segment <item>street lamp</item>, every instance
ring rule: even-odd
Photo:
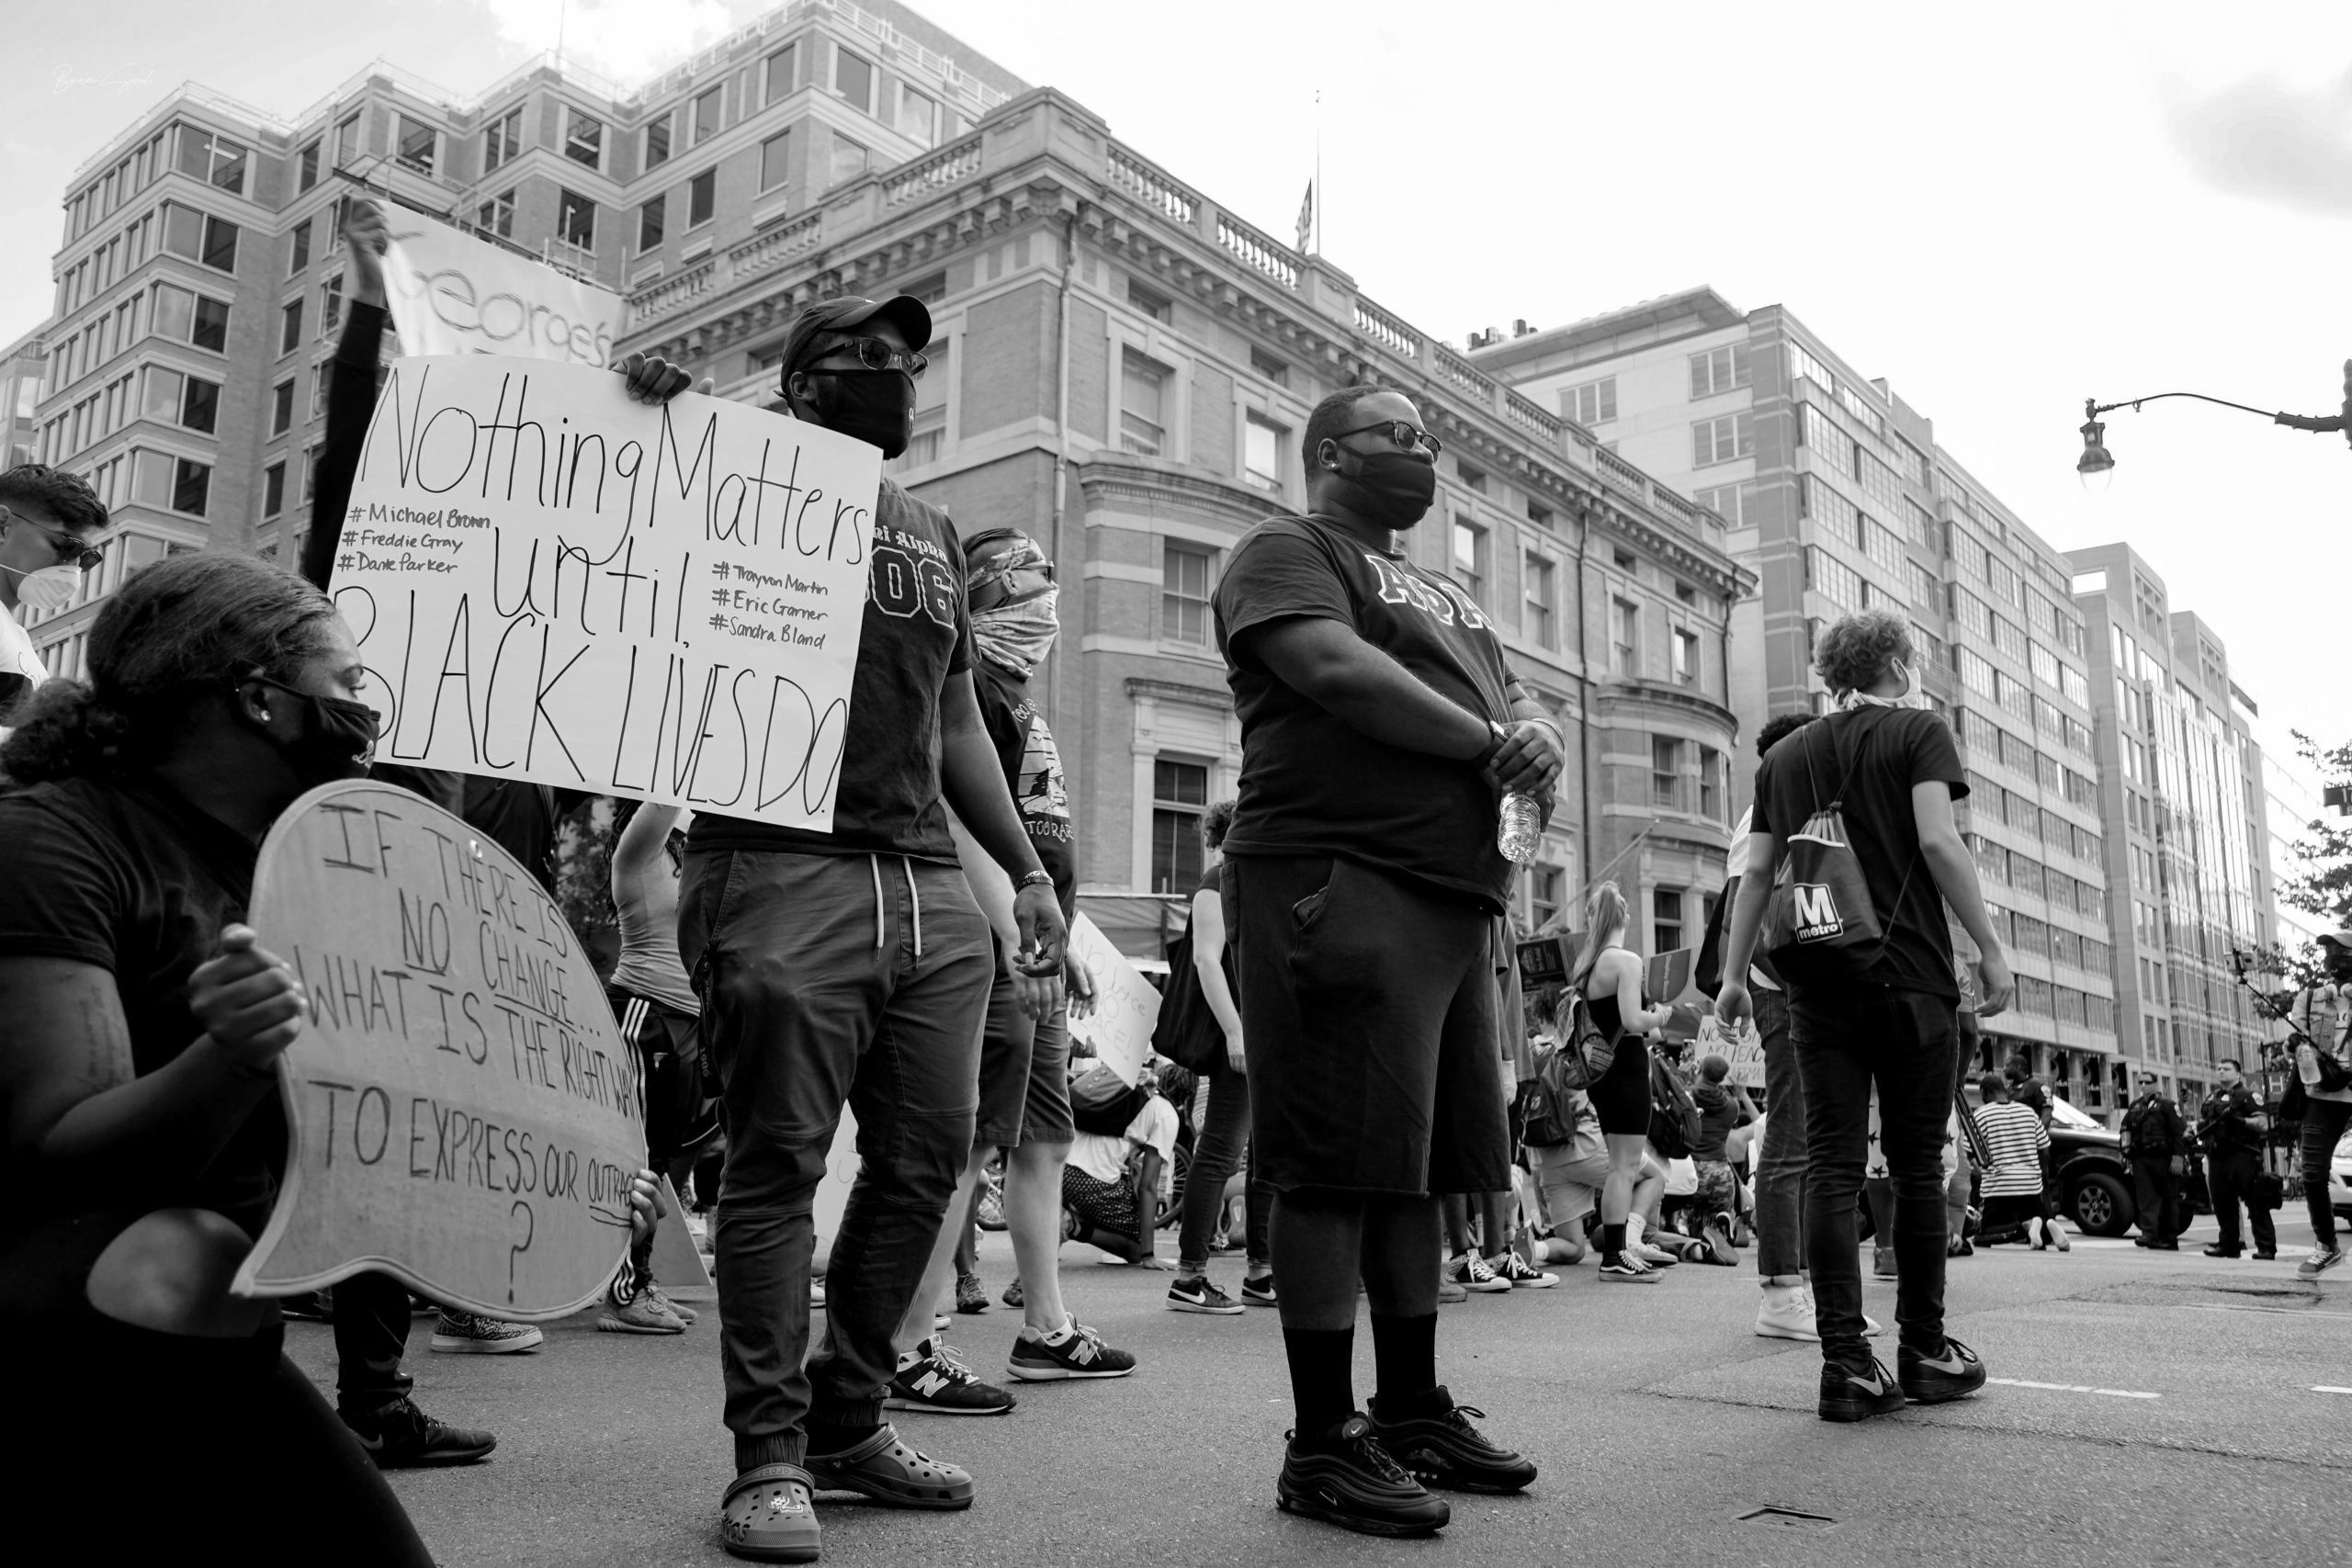
[[[2267,411],[2196,392],[2167,392],[2100,405],[2095,399],[2086,399],[2086,421],[2080,428],[2085,448],[2076,465],[2078,477],[2087,491],[2103,491],[2111,480],[2114,460],[2103,444],[2105,427],[2098,416],[2126,407],[2137,412],[2144,402],[2171,398],[2189,398],[2268,417],[2277,424],[2311,433],[2343,433],[2352,442],[2352,359],[2346,361],[2344,412],[2336,416],[2306,416]]]

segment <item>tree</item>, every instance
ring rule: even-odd
[[[2352,822],[2332,822],[2324,817],[2303,825],[2306,836],[2297,838],[2289,848],[2299,868],[2278,890],[2284,902],[2340,927],[2352,926]],[[2352,790],[2352,740],[2324,750],[2302,731],[2291,731],[2299,753],[2321,778],[2324,791]]]

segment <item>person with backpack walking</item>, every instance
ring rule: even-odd
[[[2134,1245],[2154,1250],[2178,1250],[2177,1236],[2185,1225],[2179,1183],[2187,1169],[2187,1128],[2177,1104],[2162,1092],[2156,1073],[2143,1070],[2136,1075],[2137,1095],[2124,1114],[2120,1127],[2123,1151],[2133,1173],[2140,1234]]]
[[[1586,937],[1569,983],[1576,998],[1572,1006],[1588,1010],[1593,1025],[1614,1048],[1607,1066],[1586,1089],[1605,1142],[1610,1166],[1600,1200],[1602,1232],[1599,1279],[1609,1283],[1655,1282],[1657,1268],[1628,1250],[1627,1235],[1632,1196],[1646,1152],[1652,1116],[1652,1089],[1647,1033],[1665,1024],[1671,1009],[1643,1006],[1643,961],[1624,946],[1628,917],[1626,902],[1617,884],[1604,879],[1594,887],[1586,904]]]
[[[1735,1025],[1753,1009],[1744,977],[1770,915],[1770,955],[1790,987],[1791,1037],[1804,1079],[1809,1170],[1804,1221],[1824,1360],[1816,1413],[1845,1422],[1973,1393],[1986,1380],[1981,1359],[1944,1330],[1946,1218],[1942,1152],[1958,1063],[1958,999],[1947,903],[1980,953],[1982,1016],[2002,1012],[2015,987],[1951,808],[1969,788],[1948,723],[1918,705],[1917,656],[1902,616],[1877,610],[1842,618],[1819,637],[1815,662],[1838,710],[1776,744],[1757,775],[1750,853],[1724,948],[1718,1016]],[[1894,1229],[1898,1269],[1899,1372],[1892,1378],[1867,1345],[1856,1232],[1873,1087],[1894,1197]]]

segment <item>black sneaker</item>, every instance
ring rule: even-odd
[[[1905,1392],[1883,1363],[1872,1357],[1864,1371],[1833,1360],[1824,1362],[1817,1408],[1821,1419],[1837,1422],[1854,1422],[1898,1410],[1906,1403]]]
[[[1235,1301],[1206,1277],[1194,1279],[1179,1279],[1170,1284],[1167,1299],[1170,1309],[1181,1312],[1219,1315],[1238,1315],[1246,1311],[1242,1304]]]
[[[1241,1298],[1245,1303],[1275,1307],[1279,1302],[1272,1274],[1268,1274],[1252,1278],[1245,1278],[1241,1286]]]
[[[2235,1258],[2241,1256],[2241,1248],[2226,1247],[2218,1243],[2206,1246],[2201,1250],[2203,1256],[2218,1258]]]
[[[1026,1382],[1108,1379],[1128,1376],[1137,1365],[1133,1354],[1106,1346],[1097,1331],[1069,1319],[1059,1340],[1050,1340],[1033,1327],[1023,1327],[1006,1364],[1009,1376]]]
[[[1947,1337],[1942,1356],[1932,1359],[1906,1345],[1900,1348],[1898,1359],[1902,1393],[1911,1402],[1925,1404],[1945,1403],[1968,1396],[1983,1387],[1987,1376],[1978,1356],[1962,1342]]]
[[[1396,1537],[1429,1536],[1450,1522],[1450,1505],[1433,1496],[1386,1451],[1368,1417],[1357,1413],[1340,1426],[1329,1446],[1302,1450],[1295,1433],[1292,1433],[1277,1483],[1277,1503],[1282,1510],[1329,1522],[1360,1533]]]
[[[1010,1413],[1018,1402],[1010,1392],[982,1381],[944,1343],[934,1338],[918,1345],[910,1360],[896,1371],[884,1403],[885,1408],[958,1416],[997,1416]]]
[[[1470,1417],[1486,1418],[1483,1410],[1454,1404],[1442,1386],[1430,1396],[1431,1404],[1443,1406],[1442,1414],[1389,1421],[1383,1417],[1377,1397],[1370,1403],[1374,1434],[1396,1462],[1428,1487],[1466,1492],[1505,1494],[1521,1491],[1536,1478],[1537,1467],[1519,1454],[1494,1445],[1471,1424]]]
[[[345,1411],[340,1416],[380,1470],[472,1463],[484,1458],[496,1447],[496,1438],[485,1431],[452,1427],[425,1416],[411,1398],[403,1396],[372,1413],[362,1415]]]

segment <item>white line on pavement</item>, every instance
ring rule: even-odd
[[[2352,1387],[2344,1387],[2326,1385],[2313,1385],[2311,1391],[2317,1393],[2343,1395],[2352,1395]]]
[[[1987,1382],[2000,1385],[2048,1391],[2095,1394],[2136,1399],[2155,1399],[2161,1397],[2159,1393],[2003,1378],[1988,1378]]]

